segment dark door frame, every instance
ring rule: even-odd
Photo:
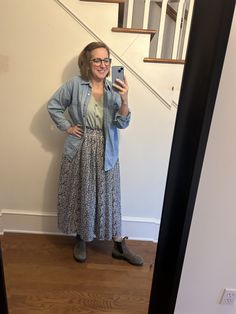
[[[6,293],[5,283],[4,276],[3,262],[2,258],[2,254],[1,241],[0,244],[0,313],[2,314],[6,314],[8,313],[8,309]]]
[[[173,314],[174,312],[185,253],[198,186],[213,112],[231,26],[235,4],[235,0],[195,0],[190,36],[183,75],[179,102],[172,145],[163,206],[160,230],[156,255],[149,309],[149,314]]]

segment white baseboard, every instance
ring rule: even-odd
[[[45,212],[29,211],[6,209],[2,209],[0,212],[0,233],[9,232],[35,233],[56,234],[61,234],[57,227],[57,212]],[[150,241],[157,242],[159,232],[160,222],[157,218],[134,217],[122,216],[122,232],[123,236],[127,235],[130,239],[137,240]]]

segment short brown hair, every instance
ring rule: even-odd
[[[108,57],[110,57],[110,51],[108,47],[105,43],[101,42],[91,42],[82,50],[78,58],[78,64],[80,71],[81,77],[86,80],[88,80],[91,78],[90,71],[90,66],[91,52],[95,49],[100,48],[104,48],[106,49],[108,53]],[[106,75],[109,76],[110,72],[109,70],[109,73]]]

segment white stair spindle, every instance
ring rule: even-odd
[[[143,27],[144,29],[148,29],[149,12],[150,8],[150,0],[145,0],[144,3],[145,4],[144,7],[144,12]]]
[[[128,0],[128,5],[127,20],[127,28],[131,28],[132,26],[133,10],[134,0]]]
[[[180,34],[181,30],[182,18],[184,17],[183,10],[185,6],[184,7],[185,1],[186,0],[180,0],[178,7],[177,17],[176,19],[176,23],[174,39],[172,55],[172,59],[177,59],[178,48],[179,46]]]
[[[181,46],[183,46],[184,37],[185,21],[185,16],[187,1],[185,1],[183,7],[182,12],[181,25],[180,29],[178,45],[177,50],[177,55],[176,59],[181,59],[182,55],[181,50]]]
[[[158,41],[156,57],[159,58],[161,58],[162,49],[164,36],[164,32],[165,26],[166,16],[168,0],[163,0],[162,2],[161,13],[160,24],[159,28]]]
[[[189,8],[188,12],[188,16],[187,21],[185,34],[183,50],[182,55],[182,59],[185,59],[186,55],[186,52],[188,44],[190,29],[192,17],[193,14],[194,0],[190,0]]]

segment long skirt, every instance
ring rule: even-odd
[[[104,136],[102,130],[96,130],[86,129],[81,148],[71,162],[63,155],[59,180],[58,205],[58,227],[64,233],[69,234],[78,233],[84,241],[91,241],[95,238],[102,240],[110,240],[115,236],[121,237],[121,210],[120,187],[120,177],[119,160],[112,169],[108,171],[104,171]]]

